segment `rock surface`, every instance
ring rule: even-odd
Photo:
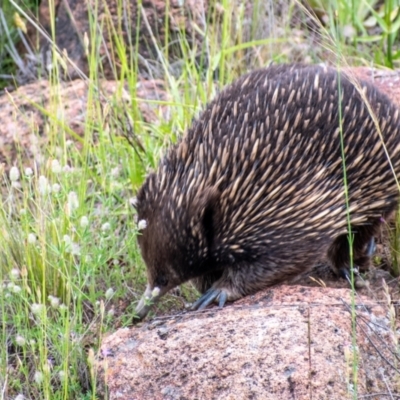
[[[351,71],[358,78],[374,82],[378,89],[384,93],[394,102],[400,107],[400,70],[385,70],[373,68],[365,67],[354,67],[352,68],[347,68],[346,71]]]
[[[72,63],[68,65],[66,77],[71,78],[81,77],[79,70],[85,74],[88,73],[85,44],[85,34],[88,35],[89,46],[93,46],[95,42],[99,42],[99,57],[105,77],[109,79],[115,79],[119,67],[116,54],[116,48],[125,48],[129,60],[129,52],[133,50],[140,55],[138,62],[145,70],[151,68],[152,63],[148,60],[159,60],[160,53],[165,56],[165,50],[166,38],[169,43],[169,54],[172,59],[179,59],[182,55],[179,40],[182,35],[186,36],[188,43],[201,47],[202,35],[198,32],[204,32],[208,5],[207,1],[193,0],[182,1],[174,0],[167,2],[160,0],[133,1],[123,2],[115,0],[57,0],[53,1],[43,0],[40,5],[39,14],[39,24],[51,38],[52,15],[55,16],[54,24],[56,44],[61,52],[66,51]],[[45,67],[51,63],[50,42],[44,35],[38,34],[36,27],[30,24],[26,35],[33,49],[40,51]],[[89,22],[89,14],[96,24],[94,29]],[[54,12],[49,7],[54,2]],[[168,16],[168,23],[164,22]]]
[[[367,395],[374,399],[385,398],[385,393],[400,394],[399,372],[395,370],[394,337],[386,307],[359,295],[356,300],[356,348],[352,344],[351,294],[348,289],[308,288],[297,286],[281,286],[247,297],[221,310],[215,308],[168,317],[163,317],[130,329],[122,329],[104,339],[100,352],[99,380],[108,385],[110,399],[172,399],[319,399],[340,400],[353,398],[354,383],[356,379],[359,396]],[[353,356],[357,356],[358,370],[355,377],[353,367]]]
[[[164,76],[166,64],[170,73],[179,70],[184,65],[183,56],[191,59],[193,55],[198,64],[206,67],[210,63],[208,42],[216,40],[221,43],[223,37],[224,45],[228,48],[237,44],[265,39],[275,41],[290,62],[304,60],[310,52],[311,42],[309,32],[304,35],[299,28],[299,21],[303,19],[302,7],[295,3],[282,1],[272,2],[237,0],[232,0],[229,15],[222,0],[171,0],[167,2],[163,0],[153,0],[121,2],[114,0],[42,0],[39,7],[38,25],[42,27],[44,32],[38,33],[37,24],[28,23],[26,38],[34,54],[39,53],[37,71],[39,75],[44,73],[52,63],[51,56],[51,28],[54,24],[55,43],[60,52],[67,52],[70,62],[63,78],[76,78],[89,73],[85,47],[89,42],[89,47],[97,46],[101,70],[107,79],[116,79],[120,69],[121,52],[129,58],[133,54],[135,59],[130,68],[137,63],[140,73],[147,78]],[[248,49],[236,50],[235,59],[243,59],[245,64],[259,65],[257,60],[270,60],[272,55],[269,43],[262,45],[251,45]],[[20,74],[19,81],[26,82],[32,78],[35,67],[28,56],[27,63],[30,68]],[[23,43],[19,44],[19,53],[28,52]],[[287,42],[287,28],[291,26],[291,40]],[[95,28],[90,24],[88,14],[96,23]],[[31,20],[36,22],[36,16],[31,15]],[[50,9],[50,4],[54,4],[54,11]],[[225,29],[229,29],[229,34],[223,33]],[[189,57],[187,51],[193,51]]]
[[[61,82],[59,86],[51,86],[48,80],[42,80],[21,87],[14,91],[0,96],[0,163],[5,163],[7,168],[20,159],[17,155],[21,152],[23,164],[27,166],[32,166],[33,162],[43,163],[43,151],[46,144],[51,138],[47,128],[49,124],[58,124],[62,131],[73,131],[75,135],[70,136],[73,140],[76,136],[83,136],[87,117],[87,106],[89,89],[87,82],[80,80]],[[155,123],[167,117],[167,107],[157,103],[157,100],[167,102],[168,96],[164,89],[162,81],[154,80],[140,80],[137,85],[136,92],[138,108],[144,121]],[[96,92],[101,93],[98,97],[103,106],[112,102],[129,104],[131,100],[130,93],[116,81],[102,81]],[[55,114],[58,118],[56,122],[54,118]],[[150,102],[140,100],[155,100]],[[52,115],[54,120],[49,120]]]

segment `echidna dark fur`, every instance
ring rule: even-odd
[[[228,300],[237,299],[310,269],[316,261],[327,255],[333,269],[338,273],[349,269],[348,212],[352,226],[354,263],[362,269],[368,266],[373,238],[379,229],[381,218],[388,218],[396,208],[398,199],[396,175],[399,171],[400,154],[399,109],[370,83],[354,79],[329,67],[317,66],[291,65],[270,67],[249,73],[227,87],[211,102],[193,123],[179,143],[171,148],[160,163],[157,171],[149,175],[137,195],[137,214],[143,228],[137,238],[148,270],[148,287],[137,309],[138,317],[145,317],[152,303],[172,288],[191,279],[203,294],[193,308],[203,308],[213,301],[218,301],[221,306]],[[346,203],[341,137],[343,137],[349,208]]]

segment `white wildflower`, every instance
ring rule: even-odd
[[[37,239],[35,234],[31,233],[29,233],[27,239],[28,243],[33,245],[34,244],[36,243]]]
[[[12,292],[16,294],[19,294],[22,290],[22,288],[18,285],[13,285],[11,289]]]
[[[62,168],[58,160],[57,159],[53,159],[51,162],[51,169],[54,174],[59,174],[62,170]]]
[[[68,208],[70,212],[72,212],[79,208],[79,201],[76,192],[72,191],[68,194]]]
[[[61,305],[60,303],[59,309],[61,312],[65,312],[67,310],[67,306],[66,305],[62,303]]]
[[[52,192],[57,194],[58,193],[60,192],[61,188],[60,184],[56,183],[55,182],[52,186]]]
[[[27,177],[31,177],[33,174],[33,169],[29,167],[28,166],[25,170],[25,174]]]
[[[15,398],[14,400],[26,400],[25,396],[22,394],[18,394]]]
[[[54,308],[58,308],[60,305],[60,299],[56,297],[52,297],[50,300],[51,307]]]
[[[23,336],[19,335],[17,335],[15,339],[16,343],[20,346],[25,346],[26,342],[26,340]]]
[[[68,235],[64,235],[63,239],[65,244],[65,250],[66,252],[76,256],[80,256],[81,254],[81,250],[79,244],[76,243],[72,241],[72,238]]]
[[[15,182],[19,180],[20,174],[18,167],[12,166],[9,172],[9,177],[11,181],[11,182]]]
[[[63,172],[65,173],[69,173],[72,172],[72,168],[68,165],[65,165],[63,168]]]
[[[103,224],[101,228],[102,231],[105,232],[110,230],[111,228],[111,226],[109,222],[107,222]]]
[[[108,300],[111,299],[114,294],[114,292],[113,288],[109,288],[109,290],[108,288],[105,294],[105,298]]]
[[[81,228],[86,228],[89,224],[89,220],[87,216],[82,216],[80,220],[80,224]]]
[[[43,381],[43,373],[39,371],[36,371],[34,375],[34,379],[37,384],[40,385]]]
[[[158,287],[154,287],[154,289],[153,289],[151,294],[152,298],[157,297],[159,296],[160,292],[160,288]]]
[[[26,215],[27,211],[25,208],[21,208],[19,211],[20,215]]]
[[[147,221],[143,219],[141,220],[139,220],[138,225],[138,230],[144,230],[147,226]]]
[[[79,245],[80,244],[78,244],[74,242],[73,242],[70,249],[70,253],[75,256],[80,256],[81,254],[81,249]]]
[[[31,306],[31,310],[33,314],[38,315],[39,315],[43,312],[44,308],[43,304],[33,303]]]
[[[63,240],[66,246],[67,246],[71,245],[72,241],[71,237],[68,235],[64,235],[63,238]]]
[[[20,276],[20,272],[17,268],[13,268],[10,272],[11,279],[18,279]]]
[[[58,308],[60,304],[60,299],[54,296],[50,295],[49,294],[48,299],[50,302],[51,307],[54,308]]]
[[[66,375],[64,371],[59,371],[58,374],[60,381],[63,382],[65,381]]]
[[[51,188],[46,177],[42,175],[40,175],[38,181],[39,191],[41,195],[45,195],[50,193],[51,192]]]

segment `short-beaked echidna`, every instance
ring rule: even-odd
[[[359,81],[332,68],[321,66],[290,65],[269,67],[249,73],[227,87],[211,102],[193,123],[183,138],[163,158],[156,172],[149,175],[137,195],[137,211],[142,229],[137,239],[148,271],[148,286],[136,310],[140,318],[145,317],[152,303],[172,288],[191,279],[203,294],[193,307],[203,308],[216,299],[222,307],[226,300],[234,300],[305,271],[326,254],[335,272],[342,272],[349,268],[348,214],[350,216],[354,265],[364,268],[369,264],[371,244],[383,218],[390,216],[397,207],[398,190],[395,172],[399,172],[400,152],[399,111],[388,98],[368,82]]]

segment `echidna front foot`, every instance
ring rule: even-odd
[[[225,304],[229,296],[228,292],[226,290],[213,287],[209,289],[191,306],[191,310],[200,310],[204,309],[214,301],[217,300],[220,308],[222,308]]]
[[[347,280],[351,287],[352,285],[351,274],[349,269],[345,267],[341,268],[340,267],[339,274],[343,279]],[[359,270],[357,266],[354,266],[353,269],[353,273],[354,277],[359,275]]]

